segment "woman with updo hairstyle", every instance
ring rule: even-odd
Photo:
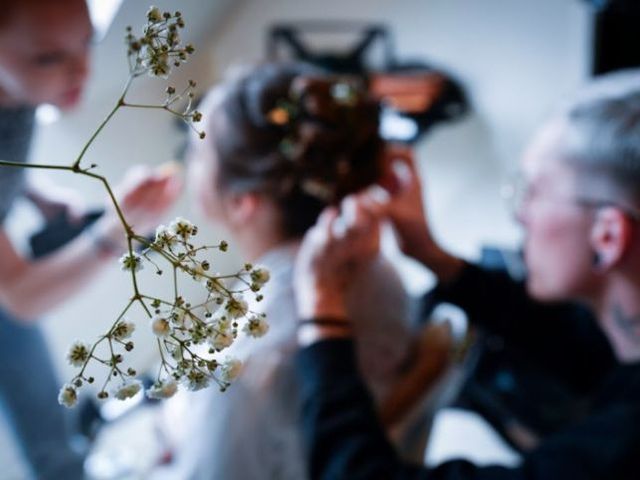
[[[328,204],[337,204],[345,195],[374,183],[381,176],[383,143],[378,133],[378,103],[367,98],[356,84],[345,81],[335,82],[310,67],[295,65],[268,65],[257,69],[245,76],[216,88],[205,101],[204,111],[209,111],[207,130],[208,138],[201,147],[212,149],[216,171],[214,184],[200,182],[198,187],[222,197],[253,192],[271,200],[278,213],[280,236],[284,239],[300,238],[316,220],[321,210]],[[219,214],[211,211],[219,202],[210,202],[209,193],[205,192],[201,197],[203,210],[215,220],[219,220]],[[204,159],[194,158],[195,163]]]
[[[293,358],[296,351],[297,320],[294,305],[292,271],[299,242],[327,205],[338,204],[343,197],[375,183],[382,174],[385,145],[379,135],[379,104],[368,97],[363,88],[352,80],[329,77],[308,66],[299,64],[269,64],[256,67],[212,89],[202,104],[206,139],[193,141],[189,155],[191,184],[205,217],[229,230],[243,260],[266,267],[272,274],[261,301],[249,305],[251,310],[266,313],[270,328],[266,335],[258,340],[240,335],[227,352],[245,362],[242,374],[224,394],[214,389],[187,395],[189,417],[196,419],[192,426],[180,421],[185,439],[166,478],[178,478],[239,480],[282,479],[300,480],[308,477],[299,422],[299,389],[294,375]],[[408,353],[410,333],[407,296],[397,274],[388,261],[381,257],[370,269],[361,273],[350,305],[355,321],[360,368],[379,401],[386,395]]]

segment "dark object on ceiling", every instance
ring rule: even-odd
[[[593,45],[592,74],[597,75],[622,69],[640,67],[640,0],[586,0],[584,1],[594,8],[593,31]]]
[[[267,36],[267,58],[274,61],[293,60],[306,62],[338,75],[353,75],[362,78],[372,94],[380,98],[384,106],[381,121],[381,133],[386,140],[413,143],[437,124],[459,119],[470,109],[465,92],[460,83],[449,74],[425,61],[410,62],[402,61],[397,58],[391,33],[385,25],[356,22],[330,21],[302,21],[291,23],[283,23],[272,26]]]
[[[640,11],[640,3],[636,0],[584,0],[589,4],[599,10],[611,9],[621,11]]]
[[[627,68],[640,67],[640,2],[625,0],[612,0],[601,2],[605,4],[596,12],[594,19],[593,52],[593,58],[592,73],[596,75]]]

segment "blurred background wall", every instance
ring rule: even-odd
[[[262,60],[264,53],[265,29],[276,21],[310,19],[348,19],[384,22],[394,32],[399,59],[422,59],[445,68],[457,76],[470,94],[473,113],[461,122],[436,128],[417,148],[418,162],[427,184],[426,196],[433,229],[447,247],[470,258],[476,256],[481,245],[516,246],[519,233],[500,197],[500,186],[513,170],[527,140],[554,105],[586,79],[590,68],[591,11],[581,0],[320,0],[164,0],[155,2],[161,9],[182,10],[187,24],[187,35],[198,49],[192,60],[178,71],[171,83],[179,86],[191,77],[203,88],[223,76],[229,66]],[[95,47],[91,84],[81,108],[39,128],[32,153],[33,162],[71,163],[83,144],[118,97],[127,74],[123,39],[125,25],[141,26],[148,4],[144,0],[125,0],[106,38]],[[88,162],[100,164],[100,171],[116,182],[130,166],[137,163],[160,164],[172,159],[183,139],[169,115],[141,110],[122,110],[86,156]],[[72,339],[91,339],[103,331],[130,295],[130,286],[115,264],[77,297],[49,315],[45,325],[62,378],[69,374],[63,356]],[[98,184],[66,174],[49,174],[56,182],[77,189],[89,205],[100,205],[104,194]],[[205,225],[190,204],[189,185],[185,185],[185,196],[174,212],[192,219],[202,227],[202,236],[233,241],[217,227]],[[166,82],[154,79],[143,79],[133,89],[130,98],[142,101],[161,100]],[[15,240],[20,243],[36,224],[26,206],[17,207],[10,223]],[[429,283],[428,275],[407,264],[406,275],[414,290],[424,289]],[[152,366],[155,359],[152,345],[140,342],[135,354],[140,365]],[[233,250],[213,265],[217,271],[229,270],[240,261]],[[0,465],[10,465],[14,460],[0,453]]]

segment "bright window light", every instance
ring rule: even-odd
[[[91,19],[95,31],[96,39],[99,41],[105,36],[123,0],[87,0]]]
[[[61,115],[60,110],[56,107],[52,105],[48,104],[44,104],[37,107],[36,112],[36,120],[38,124],[43,125],[47,125],[51,124],[55,122],[59,119]]]

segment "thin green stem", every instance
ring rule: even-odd
[[[98,135],[106,125],[121,106],[121,103],[117,103],[115,107],[111,111],[92,135],[89,140],[84,146],[77,157],[75,161],[72,165],[73,170],[79,170],[81,161],[85,154],[88,149]]]
[[[124,102],[121,106],[134,108],[153,109],[157,109],[168,110],[174,112],[174,111],[167,109],[165,105],[142,104],[137,104],[129,103]]]
[[[69,171],[74,171],[73,167],[68,166],[56,165],[39,164],[4,161],[0,160],[0,166],[13,167],[23,168],[40,169],[58,170]]]
[[[90,146],[115,114],[124,104],[124,100],[133,80],[133,76],[130,75],[126,83],[122,93],[118,101],[111,111],[94,132],[82,149],[72,166],[72,170],[76,171],[80,169],[80,164],[85,154]]]
[[[177,272],[177,268],[174,264],[173,269],[173,273],[174,293],[174,297],[177,303],[178,295],[178,283]]]
[[[80,171],[79,174],[87,176],[98,180],[102,182],[107,192],[126,233],[128,237],[134,238],[134,233],[131,228],[128,224],[125,218],[120,206],[106,177],[91,172],[85,171]]]

